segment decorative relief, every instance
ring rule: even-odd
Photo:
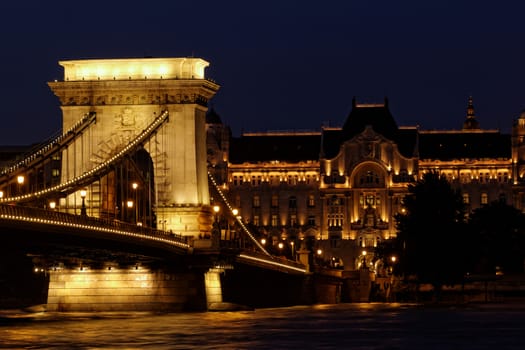
[[[131,108],[125,108],[121,114],[117,115],[117,118],[119,122],[120,126],[127,127],[131,127],[135,126],[135,114]]]
[[[113,105],[126,104],[130,105],[135,104],[162,104],[166,103],[173,104],[198,104],[203,106],[207,106],[208,100],[205,96],[198,94],[167,94],[163,95],[155,94],[144,94],[140,95],[132,94],[122,94],[100,95],[92,98],[92,95],[81,95],[60,97],[62,105]]]

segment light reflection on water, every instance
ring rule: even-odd
[[[61,314],[34,314],[31,319],[13,318],[2,318],[0,322],[0,348],[21,349],[184,349],[415,349],[525,349],[525,305],[484,305],[457,307],[422,307],[404,304],[339,304],[267,309],[259,309],[254,311],[158,314],[145,313]]]

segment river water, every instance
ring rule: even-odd
[[[440,306],[425,307],[411,304],[337,304],[265,309],[257,309],[253,311],[156,314],[146,313],[61,314],[39,313],[26,314],[13,312],[3,314],[0,320],[0,348],[9,349],[390,349],[497,349],[525,349],[525,304],[492,305]]]

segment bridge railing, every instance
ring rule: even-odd
[[[0,204],[0,219],[36,222],[47,224],[70,226],[80,226],[85,228],[102,229],[109,232],[122,233],[130,233],[142,236],[145,238],[159,238],[177,243],[181,245],[189,246],[187,237],[156,229],[137,225],[110,219],[104,219],[82,215],[78,215],[32,207]]]

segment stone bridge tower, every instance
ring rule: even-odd
[[[165,111],[169,112],[169,118],[149,140],[142,145],[151,159],[153,176],[154,200],[148,205],[154,208],[157,220],[157,227],[177,233],[197,237],[210,231],[212,220],[207,174],[205,117],[208,101],[218,91],[219,86],[205,77],[205,68],[210,64],[201,58],[142,58],[138,59],[70,60],[58,62],[64,69],[64,80],[48,83],[51,89],[60,101],[63,118],[63,130],[68,130],[86,114],[96,112],[96,122],[84,131],[81,136],[62,153],[62,165],[61,182],[69,181],[104,162],[119,151]],[[109,215],[124,205],[123,200],[119,203],[112,197],[111,190],[107,191],[116,181],[108,175],[87,187],[88,215],[103,217]],[[82,199],[78,190],[60,203],[68,211],[77,213]]]

